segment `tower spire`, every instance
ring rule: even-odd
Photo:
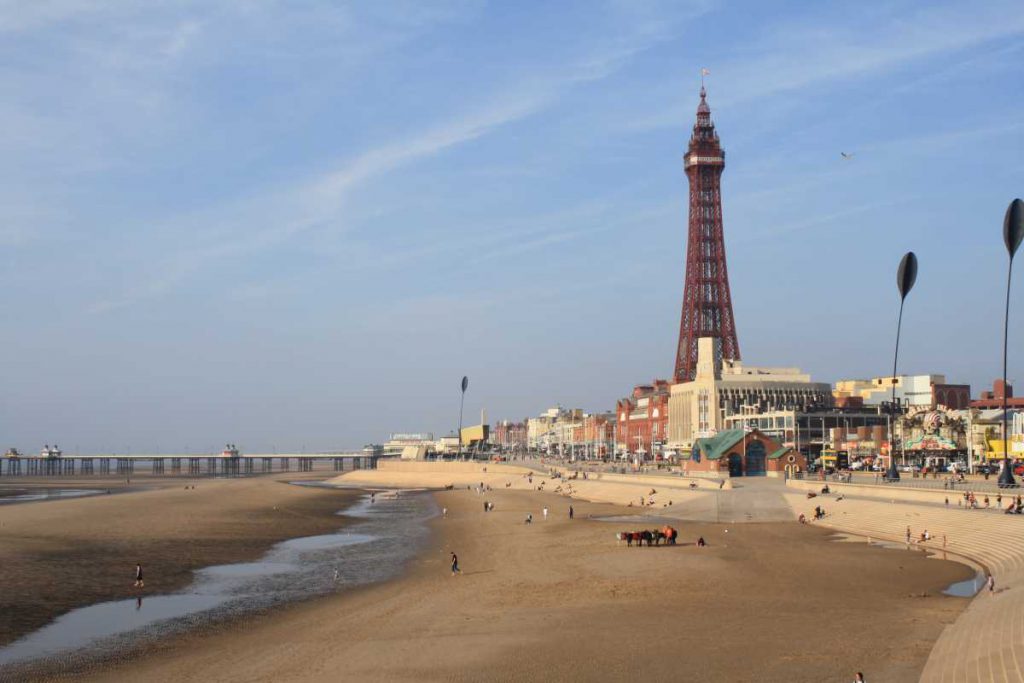
[[[721,203],[720,178],[725,164],[723,151],[712,121],[703,80],[708,70],[702,68],[702,82],[695,123],[684,160],[685,171],[689,182],[689,206],[687,259],[679,341],[674,375],[676,382],[691,381],[695,376],[699,339],[703,337],[719,338],[722,359],[738,360],[740,356],[731,302],[726,263]]]

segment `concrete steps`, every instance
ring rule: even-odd
[[[815,506],[822,505],[829,516],[815,523],[834,529],[891,541],[904,542],[906,529],[909,524],[914,539],[926,528],[934,538],[921,546],[937,552],[945,551],[967,556],[989,569],[995,578],[997,591],[992,595],[983,590],[956,621],[947,627],[935,645],[920,680],[929,682],[1002,681],[1009,683],[1024,680],[1024,517],[993,510],[976,510],[903,502],[896,503],[846,497],[839,502],[834,495],[807,499],[805,493],[787,493],[786,498],[796,515],[802,512],[810,518]],[[941,545],[943,534],[946,538],[946,546]]]

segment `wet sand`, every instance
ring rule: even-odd
[[[464,490],[434,494],[450,516],[432,521],[435,531],[427,550],[404,578],[277,611],[258,618],[167,639],[147,657],[104,670],[89,680],[204,681],[471,681],[488,680],[545,681],[638,680],[655,681],[852,680],[855,671],[864,671],[868,680],[916,681],[937,635],[966,607],[967,599],[941,596],[943,587],[974,574],[965,565],[926,558],[920,553],[828,541],[828,531],[792,523],[730,525],[680,524],[680,546],[630,549],[616,544],[614,532],[653,523],[609,523],[586,518],[590,515],[621,515],[636,511],[606,504],[574,502],[577,520],[567,520],[565,498],[530,491],[502,490],[487,494],[497,511],[482,512],[483,497]],[[458,552],[464,573],[453,578],[448,570],[450,549]],[[692,542],[704,535],[709,547],[698,550]],[[551,519],[542,521],[542,506],[551,507]],[[535,515],[533,525],[522,524],[528,511]]]
[[[347,506],[357,493],[291,486],[284,482],[301,476],[277,475],[231,480],[132,477],[132,490],[126,490],[124,478],[106,480],[99,477],[68,479],[48,478],[37,485],[26,478],[18,479],[19,486],[110,488],[116,495],[0,506],[0,645],[6,644],[75,608],[108,600],[134,598],[141,593],[133,587],[135,562],[143,564],[146,596],[182,589],[193,580],[192,570],[211,565],[255,560],[279,540],[334,531],[346,523],[334,513]]]

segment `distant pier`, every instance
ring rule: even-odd
[[[380,458],[398,455],[387,451],[372,453],[260,454],[202,455],[180,454],[158,455],[68,455],[50,456],[10,455],[0,458],[0,477],[33,476],[116,475],[128,477],[136,473],[141,474],[198,477],[196,476],[240,476],[294,471],[299,472],[326,471],[343,472],[364,469],[375,469]]]

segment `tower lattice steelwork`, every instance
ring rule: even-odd
[[[680,331],[674,377],[677,383],[694,379],[697,361],[698,339],[702,337],[720,338],[722,359],[738,360],[740,356],[729,287],[724,243],[720,188],[720,180],[724,165],[724,154],[712,122],[705,89],[702,84],[696,121],[685,157],[685,171],[689,181],[689,215],[686,271]]]

